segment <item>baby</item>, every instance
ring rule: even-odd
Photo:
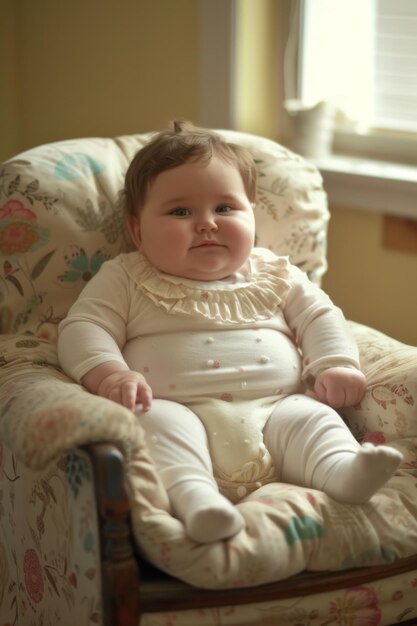
[[[343,316],[321,289],[311,283],[301,270],[266,249],[254,248],[255,225],[256,171],[252,155],[241,146],[226,142],[218,134],[176,121],[172,129],[158,134],[135,155],[125,177],[124,197],[129,231],[137,249],[104,263],[97,275],[89,282],[59,328],[58,353],[63,369],[90,391],[134,410],[144,429],[149,450],[168,494],[174,515],[183,522],[189,536],[200,543],[230,538],[244,526],[244,519],[233,503],[263,484],[276,480],[322,490],[332,498],[349,503],[364,503],[393,475],[403,456],[389,446],[359,445],[335,409],[360,403],[367,382],[359,367],[357,348],[347,330]]]

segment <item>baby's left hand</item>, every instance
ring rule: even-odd
[[[318,400],[334,408],[339,408],[356,405],[361,401],[366,389],[366,379],[363,373],[359,370],[343,367],[334,367],[325,370],[318,375],[315,382],[314,390]]]

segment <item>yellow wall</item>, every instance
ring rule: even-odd
[[[0,46],[1,71],[6,81],[6,102],[2,102],[1,135],[0,157],[4,159],[18,151],[38,144],[70,137],[135,133],[165,126],[172,117],[184,117],[199,122],[199,3],[195,0],[74,0],[67,2],[52,0],[0,0],[1,33]]]
[[[37,144],[69,137],[98,135],[105,136],[146,131],[164,126],[172,117],[184,117],[200,123],[201,96],[200,71],[201,29],[199,0],[72,0],[68,2],[53,0],[0,0],[0,69],[3,95],[0,99],[0,160]],[[417,272],[417,256],[383,249],[381,238],[382,217],[351,210],[347,204],[343,209],[331,207],[332,216],[329,234],[329,270],[323,285],[350,318],[369,324],[404,341],[417,345],[417,291],[415,287]],[[236,116],[238,128],[285,142],[288,138],[289,121],[281,107],[283,53],[291,0],[237,0],[237,83]]]
[[[237,7],[237,26],[236,33],[238,57],[236,83],[237,92],[236,97],[236,123],[238,128],[243,131],[274,138],[278,137],[280,133],[280,109],[278,104],[282,98],[281,86],[279,78],[277,59],[282,55],[281,47],[282,39],[276,35],[280,27],[280,4],[273,0],[239,0]]]
[[[0,161],[7,156],[13,155],[18,147],[18,104],[17,99],[18,69],[17,65],[18,59],[18,47],[16,7],[17,3],[13,0],[0,0],[0,77],[1,81],[0,98]]]
[[[343,310],[348,318],[366,324],[390,335],[401,341],[417,346],[417,255],[383,248],[383,216],[349,209],[347,202],[346,208],[331,208],[331,218],[329,232],[329,245],[328,254],[329,268],[322,285],[332,298]]]

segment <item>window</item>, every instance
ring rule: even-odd
[[[378,0],[375,7],[374,23],[375,27],[375,40],[373,78],[374,85],[373,112],[373,125],[377,127],[417,131],[417,3],[413,0]]]
[[[355,138],[346,136],[351,134],[359,136],[356,149],[360,149],[366,138],[369,142],[374,134],[379,136],[372,148],[373,153],[385,152],[389,148],[381,135],[386,134],[393,150],[397,153],[403,149],[408,162],[417,162],[417,145],[403,146],[398,145],[400,138],[417,143],[417,2],[412,0],[300,0],[294,3],[295,10],[292,17],[292,25],[287,48],[285,71],[286,97],[297,99],[307,107],[321,101],[331,102],[345,115],[338,118],[339,142],[346,139],[346,147],[350,146]],[[397,136],[401,130],[402,137]]]
[[[331,102],[337,110],[332,154],[327,157],[318,156],[315,160],[323,175],[332,205],[343,204],[348,197],[351,207],[414,218],[417,216],[417,0],[299,0],[293,3],[289,34],[284,63],[284,87],[286,100],[308,109],[321,102]]]
[[[303,102],[312,103],[328,99],[340,107],[351,118],[372,127],[417,131],[417,1],[409,0],[301,0],[299,4],[299,49],[297,85],[298,96]]]

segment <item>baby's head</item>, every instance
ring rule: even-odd
[[[175,122],[172,130],[159,133],[137,153],[128,169],[125,180],[124,198],[130,234],[137,247],[153,266],[161,272],[194,280],[221,280],[238,271],[243,272],[250,271],[249,257],[254,243],[255,227],[253,208],[256,192],[256,172],[254,160],[249,151],[238,145],[226,142],[216,133],[195,127],[187,123]]]
[[[249,150],[237,144],[226,142],[217,132],[197,127],[188,122],[174,121],[171,129],[156,134],[134,157],[126,173],[123,194],[124,206],[128,216],[138,216],[144,204],[149,187],[159,174],[169,169],[177,167],[189,161],[208,161],[215,156],[236,167],[240,173],[247,196],[251,203],[255,203],[257,178],[255,162]]]

